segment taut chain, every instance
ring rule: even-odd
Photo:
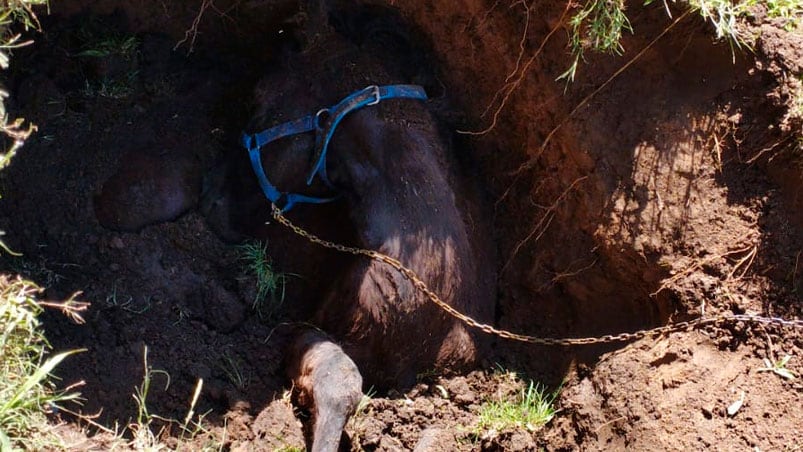
[[[277,206],[271,202],[273,218],[299,235],[318,245],[345,253],[364,256],[384,263],[397,270],[436,305],[447,313],[468,325],[481,331],[502,338],[541,346],[571,346],[597,344],[635,340],[649,336],[658,335],[711,325],[741,321],[746,322],[803,328],[803,320],[790,320],[774,317],[768,317],[743,314],[727,315],[723,314],[712,317],[703,317],[687,321],[669,324],[664,326],[627,333],[579,338],[547,338],[520,334],[496,328],[491,325],[482,323],[460,312],[445,302],[420,279],[415,272],[402,264],[399,260],[374,250],[345,246],[322,239],[297,226],[285,217]]]

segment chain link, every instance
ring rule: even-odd
[[[756,323],[799,328],[803,328],[803,320],[790,320],[779,318],[740,314],[733,315],[723,314],[712,317],[704,317],[639,331],[594,337],[572,338],[556,338],[538,337],[520,334],[496,328],[490,325],[482,323],[464,314],[445,302],[420,279],[415,272],[402,264],[399,260],[374,250],[345,246],[319,238],[296,225],[286,218],[275,204],[271,203],[273,218],[299,235],[318,245],[345,253],[364,256],[386,264],[398,271],[432,302],[447,313],[469,326],[491,335],[505,339],[543,346],[574,346],[629,341],[660,335],[718,324],[738,322]]]

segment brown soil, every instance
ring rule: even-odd
[[[628,10],[636,33],[625,37],[623,57],[590,55],[573,85],[553,81],[567,68],[564,2],[543,2],[526,9],[523,3],[470,0],[454,2],[428,0],[395,5],[430,39],[444,92],[461,113],[448,118],[456,129],[488,132],[457,135],[458,144],[476,163],[483,184],[496,204],[491,224],[499,258],[497,326],[535,336],[594,336],[637,330],[705,314],[746,313],[801,318],[801,209],[800,108],[803,32],[785,33],[759,12],[750,27],[760,34],[754,53],[733,55],[727,43],[715,43],[707,24],[690,15],[654,41],[672,23],[660,4]],[[184,448],[194,449],[216,439],[231,450],[271,450],[304,445],[304,416],[289,405],[279,335],[272,334],[275,322],[252,311],[253,281],[245,276],[236,246],[213,233],[197,206],[205,174],[236,148],[247,113],[242,108],[298,9],[291,1],[217,1],[203,12],[197,34],[172,51],[198,14],[201,2],[82,1],[54,2],[35,45],[16,52],[10,82],[14,110],[40,127],[2,176],[0,228],[23,258],[2,257],[2,269],[24,273],[46,287],[49,298],[62,298],[79,289],[92,305],[85,325],[75,326],[54,313],[46,317],[47,334],[56,350],[87,348],[58,368],[65,385],[84,379],[82,413],[102,412],[96,422],[125,424],[137,413],[131,395],[143,379],[143,348],[148,347],[148,364],[171,375],[169,387],[158,373],[147,402],[151,412],[182,420],[199,377],[205,382],[196,412],[204,414],[208,432]],[[571,348],[532,347],[496,339],[485,370],[447,379],[425,375],[409,393],[378,394],[346,427],[349,447],[368,450],[413,449],[420,441],[424,450],[746,450],[793,450],[803,442],[803,384],[758,369],[789,354],[789,370],[803,375],[803,338],[799,330],[739,323],[622,343]],[[495,363],[561,389],[558,417],[539,431],[514,430],[486,436],[472,434],[478,405],[486,398],[518,389],[492,371]],[[136,53],[95,57],[82,54],[105,36],[138,36]],[[315,288],[321,273],[291,278],[289,284]],[[104,448],[102,441],[74,440],[75,449]],[[135,202],[124,207],[110,192],[126,191]],[[731,416],[727,408],[743,397],[742,407]],[[610,77],[645,49],[621,75]],[[142,184],[150,177],[164,184]]]

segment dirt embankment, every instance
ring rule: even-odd
[[[623,57],[589,55],[573,85],[554,81],[567,67],[566,3],[525,4],[474,0],[428,1],[395,5],[431,40],[445,94],[460,113],[450,118],[460,149],[473,162],[495,208],[491,223],[499,255],[498,326],[537,336],[590,336],[636,330],[702,314],[747,313],[800,318],[801,180],[800,133],[803,33],[780,31],[777,22],[758,13],[749,28],[759,36],[753,53],[735,52],[726,43],[715,43],[708,25],[692,14],[673,24],[662,7],[629,5],[634,34],[625,36]],[[197,377],[208,382],[198,411],[208,410],[217,435],[224,427],[234,448],[272,447],[300,441],[302,429],[281,397],[280,344],[271,343],[270,327],[248,309],[253,288],[243,281],[236,250],[210,232],[192,196],[166,186],[156,199],[181,200],[178,220],[148,226],[137,232],[115,232],[99,225],[94,205],[109,178],[125,169],[125,155],[142,154],[143,164],[170,155],[191,171],[210,168],[222,156],[234,151],[245,114],[240,108],[297,9],[291,2],[82,2],[56,5],[36,46],[21,53],[13,85],[18,108],[41,129],[5,174],[0,227],[26,258],[2,263],[4,268],[21,270],[49,285],[54,298],[81,288],[94,304],[87,326],[71,327],[53,318],[48,331],[56,348],[86,347],[91,351],[68,361],[60,373],[67,382],[85,378],[86,412],[105,407],[102,420],[127,419],[134,412],[129,396],[142,377],[142,345],[148,345],[153,366],[171,372],[171,388],[153,399],[153,411],[182,417]],[[556,386],[566,378],[557,419],[540,433],[519,432],[488,442],[455,442],[460,433],[438,439],[441,448],[674,450],[679,449],[781,449],[801,443],[803,386],[759,369],[790,354],[789,370],[803,374],[801,332],[740,323],[635,342],[556,350],[497,341],[488,363],[498,362]],[[424,381],[406,396],[373,399],[369,417],[349,426],[353,446],[371,450],[412,448],[431,424],[451,431],[472,422],[472,409],[499,384],[494,378],[472,374],[467,378]],[[136,56],[102,65],[80,54],[96,36],[137,36]],[[206,5],[196,34],[173,51],[199,12]],[[743,398],[741,410],[729,416],[727,406]],[[452,397],[444,402],[438,384]]]

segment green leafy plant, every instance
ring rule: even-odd
[[[81,322],[80,312],[87,306],[71,299],[61,303],[41,302],[35,298],[41,290],[31,282],[18,278],[13,279],[6,275],[0,275],[0,451],[13,450],[20,447],[31,450],[38,450],[59,441],[46,435],[46,413],[66,402],[78,399],[79,394],[68,389],[60,391],[54,387],[52,372],[67,357],[82,350],[73,350],[46,357],[50,347],[43,334],[38,316],[46,306],[57,307]]]
[[[303,452],[304,450],[303,448],[296,446],[291,446],[287,445],[276,449],[276,452]]]
[[[27,31],[32,29],[40,31],[40,23],[34,11],[35,6],[48,4],[48,0],[8,0],[0,3],[0,68],[7,69],[10,63],[10,53],[15,49],[31,44],[32,40],[23,40],[22,35],[11,28],[15,24],[20,24]],[[17,151],[29,136],[36,131],[36,126],[29,124],[25,124],[24,118],[18,118],[14,120],[9,120],[5,107],[5,99],[9,94],[0,89],[0,132],[11,140],[10,144],[4,143],[3,147],[5,151],[0,154],[0,170],[6,167]],[[1,242],[0,246],[7,252],[11,252]]]
[[[8,67],[10,59],[9,55],[9,51],[29,44],[33,41],[21,41],[22,35],[12,30],[11,26],[15,24],[21,24],[26,31],[31,29],[40,30],[40,23],[34,11],[34,6],[44,6],[48,5],[48,0],[7,0],[0,4],[0,66],[4,69]]]

